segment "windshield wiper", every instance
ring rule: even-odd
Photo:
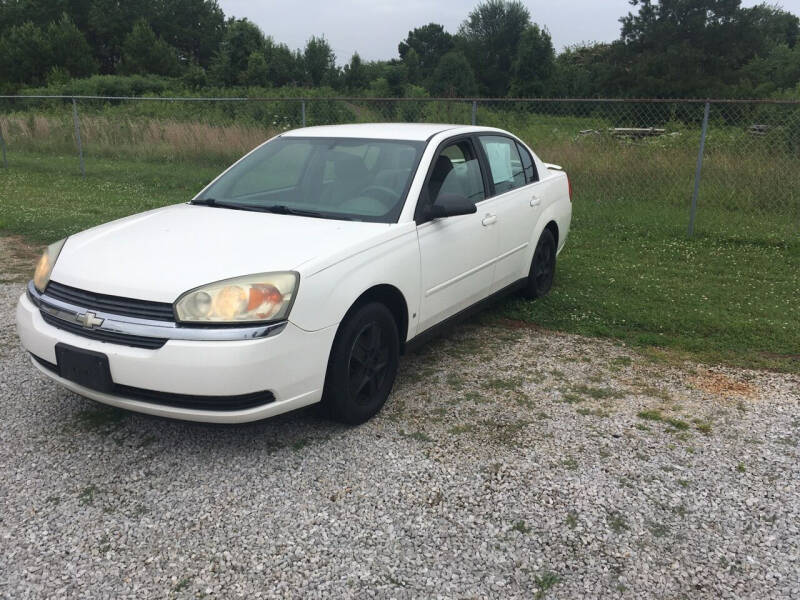
[[[213,198],[202,198],[189,202],[193,205],[208,206],[218,208],[223,208],[256,212],[264,212],[278,214],[342,220],[354,220],[353,218],[343,215],[331,215],[318,211],[303,209],[293,208],[284,204],[279,204],[267,206],[253,205],[249,205],[234,203],[220,202]]]
[[[191,200],[190,204],[194,205],[211,206],[217,206],[217,201],[213,198],[203,198],[199,199]]]
[[[333,215],[314,210],[293,208],[284,204],[277,204],[275,205],[254,207],[254,209],[262,212],[269,212],[269,213],[320,218],[344,220],[352,220],[351,218],[343,215]]]
[[[202,198],[190,202],[191,205],[206,206],[218,208],[222,208],[236,210],[253,210],[253,208],[245,205],[232,203],[220,202],[213,198]]]

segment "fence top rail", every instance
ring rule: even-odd
[[[594,103],[641,103],[664,104],[757,104],[800,105],[800,99],[704,99],[634,98],[519,98],[455,97],[405,98],[383,97],[188,97],[125,96],[84,95],[0,95],[0,99],[20,99],[109,100],[142,101],[218,102],[241,102],[266,101],[305,102],[328,101],[348,101],[352,102],[365,101],[422,102],[437,102],[446,101],[455,102],[506,103],[522,102],[531,103],[562,103],[571,102]]]

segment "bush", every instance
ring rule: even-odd
[[[167,90],[182,87],[173,79],[151,75],[133,75],[129,76],[113,75],[97,75],[82,79],[73,79],[65,83],[56,83],[47,86],[35,88],[23,88],[18,92],[22,95],[45,95],[126,96],[163,95]]]

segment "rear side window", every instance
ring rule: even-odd
[[[530,154],[526,148],[522,144],[517,143],[518,150],[521,157],[523,167],[526,181],[530,183],[538,181],[538,174]]]
[[[505,137],[497,136],[480,136],[480,141],[488,160],[496,194],[501,194],[526,185],[526,181],[522,161],[515,141]]]

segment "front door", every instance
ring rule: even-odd
[[[494,275],[494,260],[498,245],[496,219],[489,205],[494,200],[487,200],[487,184],[471,137],[463,137],[446,142],[435,159],[419,201],[417,211],[418,234],[421,263],[422,293],[418,333],[489,295]],[[478,213],[430,220],[422,218],[424,207],[435,202],[437,198],[446,194],[465,196],[477,204]]]

